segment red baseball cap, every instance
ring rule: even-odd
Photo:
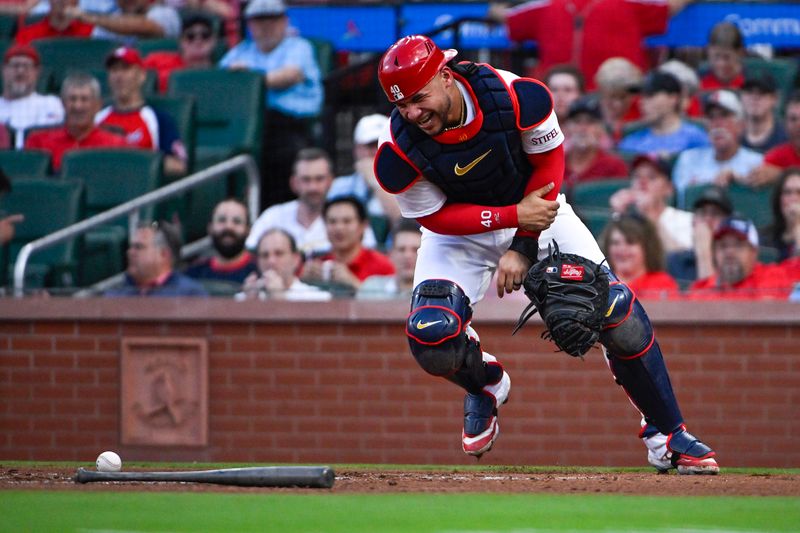
[[[133,48],[123,46],[115,49],[106,59],[105,63],[106,67],[110,67],[113,64],[120,62],[130,65],[134,65],[143,67],[143,62],[141,57],[137,50]]]
[[[4,53],[3,62],[6,63],[13,57],[22,55],[31,58],[37,66],[42,62],[39,54],[36,49],[29,45],[13,45]]]
[[[381,59],[378,71],[379,80],[384,91],[390,101],[395,102],[411,96],[427,85],[444,66],[457,55],[457,51],[453,49],[442,51],[429,37],[421,35],[412,35],[400,39],[387,50]]]

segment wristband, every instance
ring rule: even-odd
[[[526,236],[515,235],[512,240],[511,244],[508,249],[519,253],[526,257],[534,264],[538,261],[538,239]]]

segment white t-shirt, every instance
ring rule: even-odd
[[[437,186],[421,176],[413,185],[404,191],[395,195],[403,217],[412,219],[426,216],[436,212],[444,205],[447,199],[445,193]],[[544,153],[561,145],[565,138],[559,126],[554,110],[542,123],[531,129],[520,132],[523,149],[528,154]],[[466,103],[467,113],[465,124],[469,124],[476,116],[474,104],[464,86],[457,81],[457,85]],[[518,76],[510,72],[502,70],[497,71],[507,86]],[[388,123],[379,140],[379,145],[385,142],[392,142],[390,124]],[[547,139],[542,142],[543,137]]]
[[[64,109],[61,101],[56,95],[43,95],[35,92],[25,97],[16,99],[8,99],[0,97],[0,121],[16,130],[15,149],[22,149],[24,145],[24,130],[36,126],[43,126],[60,124],[64,119]]]
[[[732,158],[726,161],[716,161],[713,147],[703,147],[684,150],[677,159],[672,174],[672,178],[679,200],[679,207],[684,205],[684,194],[688,186],[713,183],[718,174],[724,170],[730,169],[739,176],[747,176],[753,169],[761,164],[764,155],[742,146]]]
[[[674,241],[679,244],[681,249],[691,249],[693,245],[693,214],[688,211],[677,209],[671,206],[667,206],[661,214],[659,218],[659,225],[665,228]]]
[[[317,217],[310,226],[306,227],[299,223],[297,214],[300,200],[294,200],[274,205],[265,210],[256,220],[252,226],[246,242],[246,248],[255,250],[262,235],[269,229],[278,228],[285,230],[295,239],[298,249],[307,257],[317,254],[328,252],[331,246],[327,234],[322,216]],[[362,243],[365,247],[374,249],[376,245],[376,240],[372,229],[368,226],[363,238]]]

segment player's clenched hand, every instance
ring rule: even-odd
[[[505,293],[510,293],[520,288],[527,272],[531,266],[531,261],[523,255],[513,250],[508,250],[503,255],[498,262],[497,289],[498,297],[502,298]]]
[[[542,231],[549,227],[554,221],[559,205],[558,201],[550,201],[542,198],[554,188],[554,184],[552,182],[537,190],[532,192],[522,199],[517,205],[517,209],[518,227],[524,230],[538,232]]]

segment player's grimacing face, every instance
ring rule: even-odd
[[[427,134],[433,136],[440,134],[446,127],[448,115],[452,107],[452,100],[447,92],[441,72],[435,76],[428,84],[415,94],[395,103],[399,113],[406,121],[414,124]]]

